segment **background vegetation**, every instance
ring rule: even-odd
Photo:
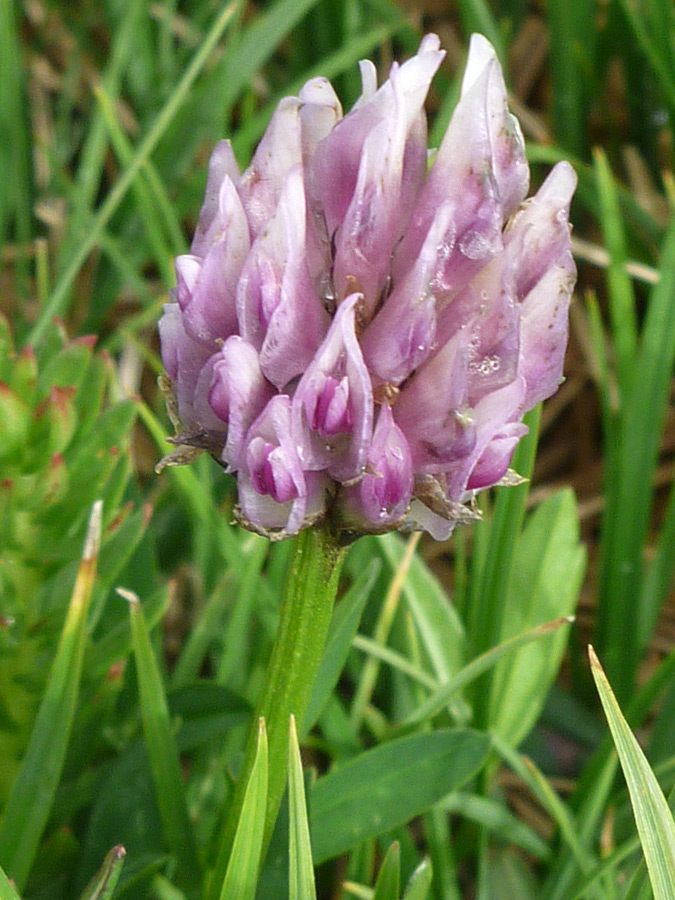
[[[571,159],[581,179],[572,214],[579,275],[565,385],[541,413],[540,448],[534,465],[539,412],[513,464],[533,481],[484,498],[484,522],[464,528],[445,545],[396,535],[358,540],[349,553],[325,659],[305,723],[297,723],[306,775],[293,755],[289,796],[259,875],[255,850],[265,767],[264,738],[222,897],[269,898],[314,896],[305,812],[306,794],[318,898],[398,898],[416,898],[500,900],[609,900],[672,897],[675,857],[672,820],[597,674],[637,804],[634,819],[584,649],[591,639],[665,794],[675,785],[675,617],[671,590],[675,553],[673,358],[675,354],[675,244],[673,162],[675,127],[675,9],[670,0],[425,0],[274,0],[225,4],[211,0],[1,0],[0,20],[0,864],[24,898],[219,898],[226,867],[219,856],[222,825],[275,627],[290,545],[268,543],[231,525],[233,484],[211,460],[153,475],[169,427],[154,380],[161,370],[155,324],[173,281],[172,258],[186,249],[200,207],[210,149],[227,135],[244,166],[279,99],[318,73],[333,79],[347,109],[360,93],[357,60],[369,55],[381,66],[415,51],[423,31],[436,30],[449,53],[431,94],[431,144],[436,146],[452,111],[470,32],[483,31],[500,53],[528,143],[535,184],[557,158]],[[648,846],[649,881],[639,848],[635,820]],[[1,900],[16,898],[13,886],[0,874]]]

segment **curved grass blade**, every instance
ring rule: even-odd
[[[94,877],[81,896],[80,900],[111,900],[122,870],[126,853],[125,848],[121,846],[115,846],[107,855],[100,870]]]
[[[117,593],[129,602],[131,632],[137,671],[143,729],[155,787],[156,798],[166,842],[178,861],[177,876],[181,885],[195,887],[201,882],[201,869],[188,813],[178,753],[162,679],[151,644],[142,609],[138,597],[130,591],[118,588]]]
[[[84,549],[68,612],[43,698],[33,727],[21,770],[13,786],[0,827],[0,862],[21,891],[25,883],[51,810],[61,774],[77,702],[86,635],[85,629],[98,558],[101,532],[102,502],[97,500],[92,509]]]
[[[309,828],[305,795],[303,771],[294,716],[290,716],[288,775],[289,805],[289,900],[316,900],[316,893]]]
[[[672,891],[675,884],[675,822],[659,784],[643,752],[624,718],[607,678],[593,648],[588,646],[592,672],[600,698],[614,741],[619,759],[628,787],[637,826],[654,895],[654,900],[672,900]]]
[[[268,749],[265,722],[262,717],[259,721],[258,741],[255,759],[250,774],[225,878],[219,896],[221,900],[254,900],[257,884],[265,822],[265,814],[267,799],[268,769]]]
[[[401,727],[410,727],[421,723],[439,713],[447,704],[452,695],[490,669],[506,654],[527,643],[538,639],[555,631],[562,626],[574,622],[574,617],[563,617],[540,625],[504,642],[475,658],[455,676],[440,685],[424,703],[420,704],[412,714],[401,723]]]

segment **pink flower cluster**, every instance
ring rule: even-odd
[[[211,159],[206,195],[190,253],[176,259],[177,288],[159,323],[163,360],[169,377],[183,445],[169,461],[183,461],[186,447],[206,449],[238,478],[239,516],[247,526],[273,537],[291,536],[326,514],[345,532],[424,528],[440,540],[448,536],[474,492],[499,482],[506,474],[515,445],[526,430],[521,416],[558,388],[567,336],[568,305],[575,280],[567,213],[577,178],[568,163],[558,163],[534,197],[526,200],[529,176],[519,124],[509,111],[503,77],[492,46],[480,35],[472,38],[461,95],[440,147],[429,155],[424,103],[431,81],[444,56],[436,35],[427,35],[413,59],[392,67],[388,80],[378,88],[373,63],[361,63],[363,94],[346,116],[328,80],[312,79],[297,96],[281,100],[249,167],[241,175],[228,142],[218,144]]]

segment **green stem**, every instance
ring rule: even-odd
[[[280,612],[280,620],[267,671],[266,678],[252,721],[242,770],[237,782],[232,803],[224,829],[219,855],[210,885],[209,898],[217,897],[224,878],[248,779],[255,755],[259,718],[264,717],[267,724],[269,775],[264,844],[264,849],[268,845],[286,784],[290,714],[302,723],[318,667],[323,654],[341,569],[346,551],[326,526],[318,526],[302,531],[295,539]]]

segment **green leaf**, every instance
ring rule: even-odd
[[[466,729],[448,729],[426,734],[408,736],[373,748],[318,781],[311,792],[311,830],[315,861],[319,863],[342,853],[359,843],[398,826],[423,812],[448,793],[459,787],[480,770],[488,754],[490,743],[488,735]]]
[[[490,900],[536,900],[540,895],[540,889],[531,867],[518,855],[509,848],[502,850],[493,850],[490,854],[488,861],[488,879]]]
[[[505,600],[512,577],[515,551],[521,532],[529,486],[527,482],[498,491],[493,513],[489,519],[478,523],[474,530],[477,551],[472,562],[466,617],[468,640],[474,656],[485,652],[500,642],[505,614]],[[520,441],[514,453],[512,464],[516,472],[527,479],[531,477],[537,445],[541,409],[540,405],[529,412],[523,420],[530,430]],[[481,685],[474,692],[474,721],[479,725],[488,725],[490,691]]]
[[[589,646],[589,653],[593,675],[608,722],[628,787],[637,826],[654,894],[654,900],[672,900],[675,877],[675,821],[653,771],[625,719],[593,648]]]
[[[80,900],[111,900],[123,868],[126,852],[123,846],[116,846],[107,855],[101,868],[81,896]]]
[[[97,501],[92,510],[83,554],[66,619],[44,693],[19,774],[11,792],[0,827],[0,862],[21,890],[27,880],[36,851],[48,819],[60,778],[77,703],[86,635],[85,629],[97,562],[100,539],[102,504]]]
[[[398,900],[399,893],[400,871],[400,844],[396,841],[391,844],[384,859],[378,875],[373,896],[373,900]]]
[[[125,864],[119,886],[119,893],[149,865],[155,866],[159,859],[166,865],[167,855],[163,847],[162,826],[153,789],[153,779],[146,748],[140,739],[132,742],[106,769],[97,781],[75,882],[81,891],[89,883],[112,844],[120,843],[133,849]]]
[[[544,840],[529,826],[515,815],[500,801],[474,794],[458,791],[453,793],[439,804],[439,808],[448,813],[452,813],[473,821],[482,826],[504,843],[519,846],[534,858],[548,860],[552,855],[551,850]]]
[[[511,584],[505,603],[502,642],[532,627],[543,620],[568,617],[575,610],[585,570],[585,551],[580,542],[577,509],[572,489],[565,489],[548,498],[528,519],[515,551]],[[529,643],[498,663],[493,673],[490,718],[490,727],[515,746],[528,734],[538,717],[557,673],[566,644],[568,628],[560,628],[538,641]]]
[[[221,900],[254,900],[259,868],[265,824],[265,812],[267,801],[268,767],[267,736],[264,719],[260,718],[259,723],[258,738],[256,754],[248,781],[225,878],[219,895]]]
[[[289,900],[316,900],[316,891],[314,877],[311,846],[304,785],[303,770],[294,717],[290,716],[288,775],[289,807]]]
[[[406,887],[402,900],[426,900],[431,887],[433,876],[433,871],[431,861],[426,857],[417,867],[412,874]]]
[[[165,841],[177,859],[180,883],[195,887],[201,880],[200,865],[194,841],[194,835],[188,814],[180,763],[161,675],[151,644],[141,605],[136,595],[118,587],[119,595],[129,601],[130,621],[139,687],[141,716]]]
[[[476,657],[453,677],[438,686],[427,699],[418,705],[415,709],[400,725],[406,728],[420,724],[438,714],[448,703],[452,695],[492,668],[500,659],[523,645],[540,639],[572,621],[570,618],[561,618],[539,625],[514,637]]]
[[[430,663],[439,681],[446,681],[460,669],[465,653],[465,638],[463,626],[443,587],[421,558],[416,555],[412,559],[402,591]],[[399,535],[392,533],[376,538],[378,548],[395,573],[405,551],[405,544]],[[453,713],[460,717],[467,713],[466,705],[455,700],[453,704]]]

